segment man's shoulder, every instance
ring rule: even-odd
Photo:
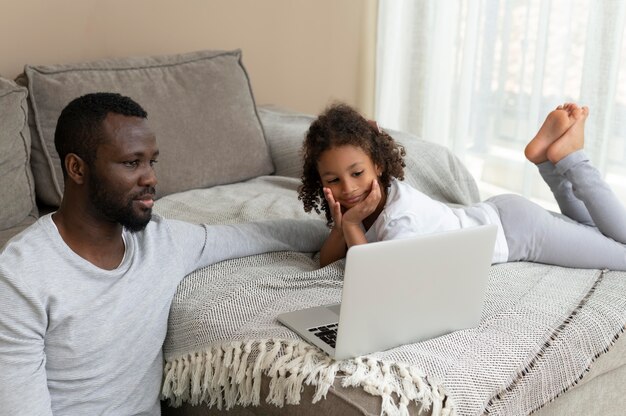
[[[149,232],[168,230],[166,231],[176,230],[180,228],[187,229],[202,229],[205,227],[203,225],[182,220],[169,218],[166,218],[158,214],[153,214],[151,220],[145,230]]]
[[[144,229],[140,232],[133,233],[126,230],[127,235],[132,238],[136,238],[139,244],[170,244],[172,239],[175,241],[187,236],[198,235],[204,235],[205,231],[203,226],[175,219],[165,218],[157,214],[153,214],[151,220]]]
[[[46,263],[45,259],[50,257],[49,253],[54,249],[55,245],[45,223],[46,218],[40,218],[39,220],[9,240],[0,253],[0,278],[6,278],[10,280],[12,275],[14,277],[18,275],[23,277],[28,275],[33,271],[37,274],[45,273]]]
[[[40,246],[49,246],[50,244],[51,237],[48,231],[48,225],[49,215],[42,217],[19,233],[12,237],[5,245],[0,253],[0,258],[4,258],[6,256],[10,256],[15,252],[17,248],[23,248],[34,249]]]
[[[165,233],[171,232],[172,230],[182,226],[183,227],[193,227],[198,225],[193,224],[183,221],[175,219],[166,218],[158,214],[153,214],[151,219],[143,230],[137,234],[146,236],[147,237],[151,237],[156,234]]]

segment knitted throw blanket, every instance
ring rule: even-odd
[[[265,400],[278,406],[299,403],[302,384],[315,385],[314,401],[322,399],[337,376],[344,386],[354,386],[381,397],[383,414],[406,414],[410,401],[431,408],[432,414],[528,414],[570,388],[583,376],[597,357],[608,349],[623,331],[626,320],[626,273],[594,270],[571,269],[528,263],[510,263],[492,267],[481,322],[478,327],[350,360],[335,362],[275,320],[281,312],[340,301],[344,263],[338,262],[320,269],[317,256],[302,253],[278,252],[225,261],[189,274],[180,284],[171,309],[168,334],[164,347],[165,364],[162,397],[174,404],[185,402],[228,408],[237,405],[253,405]],[[295,196],[296,179],[265,177],[243,183],[179,194],[159,200],[156,211],[163,216],[198,222],[218,223],[248,221],[257,219],[305,216]],[[270,391],[268,397],[260,397],[261,375],[270,378]]]

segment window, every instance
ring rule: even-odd
[[[548,113],[561,103],[570,101],[589,106],[591,112],[586,124],[586,151],[622,201],[626,202],[626,44],[624,40],[625,1],[557,0],[494,0],[445,2],[433,0],[407,1],[381,0],[379,4],[376,116],[382,126],[411,132],[424,139],[447,145],[464,161],[475,177],[484,198],[496,193],[515,192],[530,198],[551,209],[557,209],[552,196],[533,165],[524,158],[523,151],[526,144],[536,133]]]

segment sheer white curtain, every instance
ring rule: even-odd
[[[533,165],[523,157],[523,149],[541,125],[546,115],[560,103],[571,101],[590,106],[591,113],[586,125],[586,146],[588,154],[622,200],[626,201],[626,47],[624,28],[626,1],[618,0],[379,0],[376,97],[376,117],[382,126],[409,131],[424,139],[448,146],[467,164],[479,184],[483,197],[502,192],[520,193],[550,208],[557,206]]]

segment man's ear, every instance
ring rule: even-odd
[[[66,154],[65,161],[64,161],[67,174],[69,179],[76,183],[76,184],[84,185],[87,166],[83,159],[77,155],[73,153]]]

